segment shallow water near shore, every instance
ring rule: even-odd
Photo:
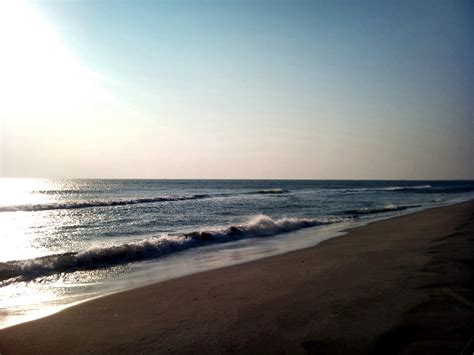
[[[2,250],[0,254],[2,283],[0,289],[0,328],[47,315],[82,301],[107,294],[197,272],[253,260],[315,245],[324,240],[342,234],[342,230],[376,220],[435,206],[439,206],[472,198],[474,182],[342,181],[288,181],[144,180],[7,180],[1,182],[4,193],[0,211],[2,226]]]

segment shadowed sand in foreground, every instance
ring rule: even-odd
[[[132,290],[90,301],[45,318],[5,329],[0,331],[0,354],[37,353],[113,353],[118,351],[133,353],[234,353],[325,353],[329,354],[368,353],[384,354],[399,353],[472,353],[474,329],[473,255],[474,247],[474,201],[457,205],[437,208],[378,222],[350,231],[347,235],[326,241],[315,247],[225,268],[209,271]]]

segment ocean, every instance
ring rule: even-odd
[[[0,182],[0,328],[41,317],[82,301],[110,293],[196,272],[252,260],[314,245],[326,239],[340,235],[344,229],[364,224],[374,220],[471,199],[474,195],[474,181],[355,181],[321,180],[60,180],[3,178]]]

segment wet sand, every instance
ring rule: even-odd
[[[382,354],[405,353],[434,354],[473,353],[474,341],[469,343],[474,333],[474,257],[474,201],[433,209],[374,223],[350,231],[347,235],[326,241],[314,247],[247,263],[188,276],[116,294],[87,302],[42,319],[0,330],[0,354],[43,353],[241,353],[309,353],[328,354],[369,353]]]

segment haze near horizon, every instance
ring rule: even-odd
[[[5,1],[0,3],[0,98],[0,177],[126,178],[271,178],[342,179],[474,179],[474,100],[474,7],[471,1],[442,2],[438,1],[329,1],[234,1],[45,2]]]

